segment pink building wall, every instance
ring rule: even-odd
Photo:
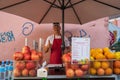
[[[30,48],[34,48],[32,46],[32,41],[34,40],[38,41],[40,39],[38,38],[43,38],[45,40],[48,35],[52,34],[52,24],[38,24],[34,22],[24,18],[14,15],[3,12],[0,12],[0,28],[1,26],[0,33],[0,40],[4,40],[2,41],[4,42],[0,41],[0,60],[12,59],[13,58],[12,56],[15,51],[21,51],[21,49],[24,45],[24,39],[27,37],[28,39],[28,46],[30,46]],[[77,36],[84,35],[84,37],[90,37],[91,39],[91,48],[101,48],[109,46],[109,35],[108,30],[106,25],[105,27],[106,22],[105,21],[106,18],[102,18],[95,21],[90,22],[83,25],[75,24],[65,24],[65,34],[68,37],[70,37],[70,34],[71,33],[73,36]],[[8,33],[6,32],[10,33],[11,31],[13,35],[14,36],[10,38],[8,35],[3,35]],[[69,33],[66,32],[66,31],[71,32]],[[3,39],[1,38],[5,38],[5,40]],[[28,29],[24,28],[27,27]],[[47,55],[46,53],[45,56]],[[26,34],[27,36],[25,36]],[[81,33],[83,34],[80,34]]]

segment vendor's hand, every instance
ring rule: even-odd
[[[44,50],[46,54],[47,53],[51,47],[50,41],[49,39],[48,44],[47,46],[44,46]]]
[[[48,42],[48,46],[46,47],[51,48],[50,39]]]
[[[70,46],[65,48],[64,53],[67,53],[71,51],[71,47]]]

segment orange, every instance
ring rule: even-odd
[[[107,47],[104,47],[103,50],[103,52],[109,52],[111,50]]]
[[[120,69],[118,68],[114,68],[113,70],[115,74],[120,74]]]
[[[116,60],[118,61],[114,61],[113,66],[116,68],[120,68],[120,60]]]
[[[106,56],[110,53],[108,52],[104,52],[104,56],[108,57]]]
[[[97,70],[97,74],[101,76],[102,74],[103,76],[105,72],[103,68],[98,68]]]
[[[101,62],[97,61],[93,62],[93,66],[96,70],[97,69],[101,67]]]
[[[115,59],[115,54],[113,53],[108,53],[107,56],[108,59]]]
[[[103,50],[101,48],[97,48],[96,51],[99,53],[103,53]]]
[[[92,57],[96,57],[95,56],[97,53],[95,49],[91,49],[90,54]]]
[[[111,75],[113,71],[112,70],[111,68],[107,68],[106,70],[105,68],[105,74],[107,75]]]
[[[91,75],[95,75],[96,73],[97,72],[95,68],[90,68],[90,73]]]
[[[95,53],[95,49],[91,49],[90,51],[90,55],[94,54]]]
[[[106,58],[103,54],[99,53],[95,56],[96,61],[97,60],[105,59]]]
[[[110,63],[106,61],[102,61],[104,62],[101,62],[101,66],[103,69],[107,69],[110,65]]]

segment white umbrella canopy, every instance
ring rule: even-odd
[[[50,4],[45,1],[53,2],[55,1],[55,4],[59,6],[60,6],[59,1],[62,2],[63,0],[0,0],[0,10],[17,15],[27,18],[38,23],[51,23],[56,21],[57,22],[62,22],[62,12],[61,10],[57,8],[53,8],[52,6],[48,12],[48,13],[43,20],[41,20],[49,8],[51,4]],[[64,22],[67,23],[79,23],[83,24],[96,19],[104,17],[109,16],[120,14],[120,0],[68,0],[64,0],[65,2],[66,5],[68,1],[70,1],[68,4],[69,7],[71,1],[71,4],[73,4],[77,2],[80,2],[72,7],[65,9],[65,13]],[[76,13],[78,16],[78,18],[76,16],[73,10],[74,7]],[[79,18],[79,20],[77,19]]]

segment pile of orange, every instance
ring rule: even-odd
[[[103,48],[95,48],[90,50],[90,55],[92,60],[97,60],[110,59],[115,59],[115,54],[113,52],[112,53],[108,47],[104,47],[106,48],[101,49]]]
[[[92,61],[91,63],[90,70],[90,74],[93,75],[112,75],[113,72],[112,67],[112,61]]]
[[[107,47],[103,47],[105,48],[94,48],[90,50],[90,57],[91,61],[90,72],[91,75],[110,75],[114,73],[115,74],[120,75],[120,60],[118,55],[117,55],[113,52]]]

